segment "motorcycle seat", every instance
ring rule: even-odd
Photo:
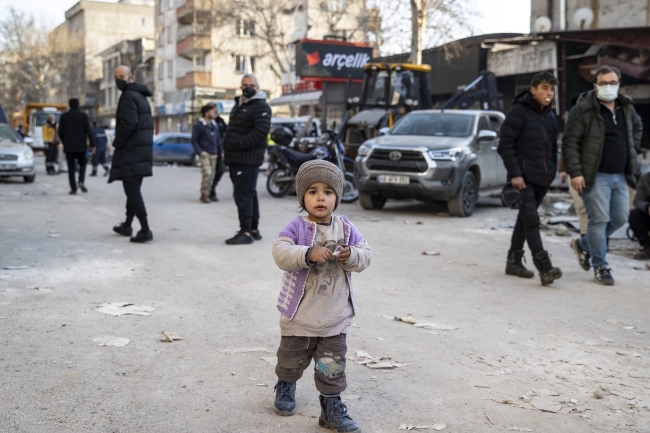
[[[316,149],[309,153],[304,153],[300,152],[287,148],[285,150],[289,159],[290,159],[301,164],[316,158]]]

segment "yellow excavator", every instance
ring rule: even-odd
[[[430,75],[431,67],[427,65],[417,65],[409,63],[390,64],[380,63],[368,63],[364,65],[364,74],[361,97],[347,100],[347,110],[339,130],[339,136],[343,137],[347,157],[355,158],[359,146],[367,140],[377,136],[383,128],[391,128],[396,121],[405,114],[412,111],[431,108]]]

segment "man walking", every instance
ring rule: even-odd
[[[132,236],[132,224],[134,217],[138,218],[142,229],[135,236],[130,238],[131,242],[141,243],[153,240],[153,235],[149,227],[145,205],[141,193],[141,188],[144,177],[152,176],[153,156],[153,122],[150,103],[146,98],[153,95],[149,88],[134,82],[134,78],[129,67],[122,65],[115,69],[114,74],[117,88],[122,91],[117,107],[115,137],[113,142],[114,152],[108,183],[118,180],[123,182],[124,191],[127,197],[126,206],[126,220],[112,229],[117,233],[126,236]]]
[[[92,172],[89,176],[97,176],[97,168],[99,164],[102,164],[104,171],[104,176],[109,175],[109,169],[106,158],[107,146],[108,141],[105,130],[99,126],[97,121],[93,121],[92,133],[95,141],[95,152],[92,157]]]
[[[634,209],[631,210],[629,217],[629,224],[636,238],[640,244],[640,249],[633,257],[638,260],[650,260],[650,172],[646,172],[640,178],[636,188],[636,193],[634,199]]]
[[[195,152],[199,157],[201,168],[202,176],[200,201],[204,203],[211,203],[209,196],[211,187],[215,174],[218,156],[223,153],[221,135],[217,124],[214,120],[215,116],[216,106],[209,103],[201,108],[202,117],[197,120],[193,128],[191,142]]]
[[[88,117],[86,114],[79,110],[79,100],[75,98],[69,100],[70,110],[61,115],[59,126],[59,136],[63,144],[63,150],[66,156],[69,180],[71,190],[69,194],[73,195],[77,193],[77,184],[75,180],[75,169],[77,163],[79,167],[79,174],[78,187],[85,193],[88,191],[84,183],[87,158],[88,144],[89,141],[91,151],[94,151],[94,141]]]
[[[548,252],[544,250],[539,230],[540,222],[538,208],[555,176],[557,160],[557,133],[556,118],[551,106],[554,96],[557,80],[553,74],[546,72],[534,75],[529,91],[523,92],[517,96],[501,128],[498,151],[503,160],[511,184],[522,192],[522,200],[512,237],[506,265],[506,274],[527,278],[532,278],[534,274],[525,268],[522,262],[524,242],[527,242],[533,256],[533,261],[539,272],[542,285],[548,285],[562,276],[561,269],[552,266]]]
[[[582,94],[567,121],[563,138],[563,151],[566,170],[570,177],[572,186],[581,194],[588,216],[587,235],[583,238],[573,240],[571,244],[581,267],[588,271],[593,264],[596,283],[613,286],[614,281],[606,259],[607,238],[626,222],[629,214],[629,195],[624,174],[633,174],[636,162],[636,150],[640,143],[642,132],[642,124],[629,96],[618,94],[621,75],[617,68],[602,65],[594,73],[594,90]]]
[[[59,141],[58,131],[58,127],[56,123],[56,119],[54,115],[50,114],[47,117],[46,123],[42,127],[42,132],[45,150],[45,156],[47,175],[53,175],[57,174],[55,166],[57,157]]]
[[[214,178],[212,183],[209,197],[211,201],[215,202],[219,201],[216,192],[216,188],[218,184],[226,170],[226,166],[224,160],[223,145],[222,147],[222,152],[218,155],[215,172]],[[227,128],[227,124],[224,120],[220,115],[218,108],[215,104],[215,110],[216,116],[214,120],[218,126],[222,139],[225,135]]]
[[[260,216],[258,199],[256,190],[259,168],[263,162],[267,144],[267,135],[270,131],[271,113],[270,107],[266,101],[266,95],[264,91],[259,90],[259,82],[256,76],[252,74],[245,74],[241,83],[242,96],[236,98],[236,104],[230,116],[230,122],[224,139],[225,163],[230,167],[230,176],[234,186],[234,197],[238,210],[240,225],[240,231],[233,237],[226,241],[228,245],[251,244],[255,240],[261,240],[261,235],[258,229]]]

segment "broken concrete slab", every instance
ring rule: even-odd
[[[112,303],[105,303],[95,308],[94,310],[104,314],[111,315],[115,316],[128,315],[151,316],[151,312],[156,310],[152,307],[143,306],[139,306],[132,304],[128,302],[114,302]]]

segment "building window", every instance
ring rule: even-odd
[[[168,0],[168,10],[172,10],[175,9],[175,4],[174,0]]]
[[[255,57],[249,56],[235,55],[236,68],[236,72],[243,73],[253,73],[255,70]]]
[[[172,44],[173,42],[173,29],[172,27],[168,27],[167,30],[167,44]]]
[[[158,37],[158,47],[161,48],[164,46],[164,29],[162,29],[159,34]]]
[[[159,14],[163,14],[164,12],[164,0],[158,0],[158,10]]]
[[[163,80],[164,76],[164,62],[160,62],[158,66],[158,78],[159,80]]]
[[[253,20],[236,19],[236,35],[241,36],[254,36],[254,32],[255,24]]]
[[[167,61],[167,73],[169,78],[173,78],[174,74],[173,61]]]
[[[205,65],[205,60],[206,60],[204,55],[198,55],[194,57],[194,65],[197,66],[204,67]]]

